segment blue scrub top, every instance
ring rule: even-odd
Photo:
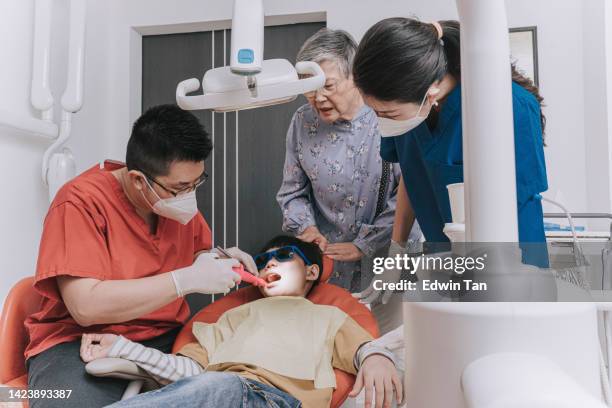
[[[381,142],[381,157],[387,161],[400,164],[405,185],[418,222],[428,242],[438,243],[449,241],[443,232],[444,224],[451,221],[450,205],[446,185],[463,181],[461,88],[458,84],[448,96],[441,109],[436,127],[431,131],[425,122],[406,134],[394,137],[384,137]],[[519,232],[519,242],[524,243],[544,243],[545,239],[541,201],[534,198],[534,194],[542,192],[548,189],[543,145],[539,103],[531,93],[513,81],[512,86],[515,145],[517,202]],[[524,262],[541,266],[548,266],[547,253],[541,253]],[[491,137],[495,137],[495,129],[491,129]]]

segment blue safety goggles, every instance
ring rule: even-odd
[[[296,254],[302,259],[307,266],[312,264],[299,248],[293,245],[285,246],[280,248],[266,252],[258,254],[254,256],[254,260],[258,269],[259,270],[263,269],[272,258],[274,258],[280,262],[287,262],[293,260]]]

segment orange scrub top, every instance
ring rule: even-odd
[[[124,193],[119,182],[110,172],[120,168],[125,164],[107,161],[103,167],[96,165],[63,186],[56,195],[45,218],[35,277],[35,288],[43,297],[39,311],[28,317],[25,322],[30,341],[24,355],[27,359],[57,344],[77,340],[85,332],[120,334],[134,341],[150,339],[163,334],[185,323],[190,315],[189,307],[182,297],[161,308],[139,318],[124,323],[95,325],[85,328],[78,325],[69,313],[61,297],[55,277],[63,275],[104,280],[136,279],[156,275],[193,264],[195,252],[211,248],[211,231],[200,212],[187,225],[160,216],[156,234],[151,234],[148,225],[136,212]]]

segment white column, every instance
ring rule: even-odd
[[[463,150],[465,187],[466,239],[473,242],[518,242],[518,236],[515,176],[514,133],[513,126],[508,27],[504,0],[456,0],[461,23],[462,114],[463,118]]]
[[[605,0],[605,46],[606,62],[607,102],[608,142],[608,168],[612,170],[612,0]],[[612,174],[608,174],[610,196],[609,197],[609,209],[612,209]]]

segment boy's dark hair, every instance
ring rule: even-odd
[[[151,177],[163,176],[168,174],[170,165],[175,161],[186,161],[199,162],[205,160],[212,150],[212,143],[204,127],[194,115],[181,109],[177,106],[168,104],[151,107],[134,123],[127,147],[126,158],[126,163],[128,170],[139,170]]]
[[[323,258],[322,253],[317,244],[304,242],[295,237],[286,235],[279,235],[269,240],[259,252],[262,253],[267,251],[272,248],[277,248],[292,245],[300,249],[310,262],[319,266],[319,274],[312,287],[316,286],[320,281],[323,270]]]

